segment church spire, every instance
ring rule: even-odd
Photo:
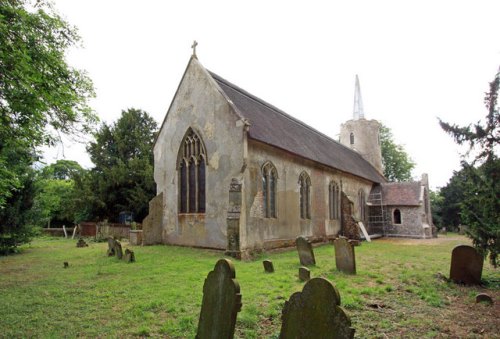
[[[353,120],[364,119],[364,114],[363,105],[360,87],[358,75],[356,75],[355,88],[354,101],[353,116]]]

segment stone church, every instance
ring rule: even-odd
[[[302,235],[313,241],[323,241],[342,234],[359,238],[357,222],[362,221],[370,233],[426,238],[432,236],[427,181],[407,184],[413,188],[397,189],[398,184],[387,183],[383,173],[377,121],[364,119],[358,81],[356,93],[354,118],[341,126],[340,142],[336,141],[204,68],[194,54],[190,59],[158,134],[154,148],[154,179],[157,185],[157,196],[151,200],[149,214],[143,222],[143,241],[144,245],[159,243],[227,250],[228,254],[242,258],[263,250],[292,245],[298,235]],[[390,197],[405,196],[407,200],[385,202],[383,196],[390,193]]]

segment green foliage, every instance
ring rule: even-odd
[[[158,127],[153,118],[143,111],[135,109],[129,109],[122,112],[120,119],[112,125],[102,124],[101,128],[94,134],[95,141],[90,143],[87,149],[95,166],[90,172],[90,176],[81,178],[78,182],[78,189],[89,194],[86,201],[82,201],[84,206],[91,206],[91,215],[95,217],[104,218],[111,220],[116,220],[120,211],[133,211],[136,220],[141,221],[147,215],[149,200],[156,195],[156,190],[153,175],[153,144]]]
[[[468,235],[472,238],[474,246],[482,252],[485,256],[489,254],[490,262],[495,268],[498,264],[498,254],[500,250],[500,160],[497,153],[500,142],[500,113],[497,106],[497,100],[500,83],[500,70],[490,84],[490,89],[485,96],[485,104],[488,112],[484,121],[480,121],[472,126],[461,127],[440,121],[441,127],[448,133],[452,135],[458,144],[469,144],[469,150],[466,155],[473,151],[478,153],[470,164],[463,160],[459,188],[462,196],[460,200],[460,218],[469,228]]]
[[[432,209],[432,220],[436,227],[441,228],[446,226],[443,223],[443,203],[444,199],[442,195],[440,190],[436,191],[430,191],[430,196],[429,196]]]
[[[416,164],[411,159],[402,146],[397,144],[394,142],[392,132],[388,127],[381,125],[380,132],[380,138],[382,157],[382,161],[384,168],[384,176],[390,181],[408,181],[412,179],[412,171]]]

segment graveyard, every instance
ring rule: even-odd
[[[22,248],[22,254],[0,257],[0,300],[2,337],[142,337],[195,338],[204,296],[204,285],[217,266],[233,267],[236,283],[229,284],[236,295],[230,302],[236,315],[234,330],[236,338],[278,338],[282,327],[282,313],[286,303],[287,314],[298,319],[291,297],[296,292],[306,293],[307,283],[299,278],[299,268],[309,270],[311,284],[332,284],[338,292],[340,306],[349,318],[356,338],[433,337],[494,337],[500,333],[500,273],[484,261],[481,285],[465,286],[449,281],[451,252],[457,245],[470,244],[469,238],[455,234],[448,234],[435,239],[422,240],[402,239],[381,239],[355,246],[355,272],[338,271],[333,243],[313,245],[314,261],[301,263],[296,247],[261,254],[252,261],[240,261],[227,257],[220,251],[171,246],[131,246],[125,240],[121,242],[122,251],[132,250],[136,261],[121,260],[114,255],[108,256],[108,243],[85,239],[88,246],[77,247],[77,240],[48,237],[38,238]],[[476,295],[484,293],[494,298],[494,305],[483,302],[476,303]],[[321,306],[317,317],[328,313],[328,307]],[[316,326],[304,320],[297,327]],[[222,298],[207,294],[206,299]],[[296,322],[288,320],[292,327]]]

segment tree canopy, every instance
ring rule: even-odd
[[[469,144],[469,150],[465,155],[470,155],[471,151],[477,152],[470,163],[464,159],[460,173],[462,178],[460,187],[462,194],[460,201],[460,220],[469,227],[468,235],[473,241],[474,246],[486,256],[489,252],[490,263],[496,267],[498,263],[498,254],[500,250],[500,160],[497,153],[499,149],[500,135],[500,115],[497,105],[497,101],[500,84],[500,69],[490,84],[489,89],[485,96],[484,102],[488,112],[485,119],[472,125],[462,126],[439,121],[442,128],[453,137],[458,144]]]
[[[391,130],[387,127],[381,124],[380,133],[380,138],[382,157],[382,161],[384,168],[384,176],[390,181],[408,181],[412,179],[412,171],[416,164],[411,159],[404,149],[404,147],[395,143]]]

